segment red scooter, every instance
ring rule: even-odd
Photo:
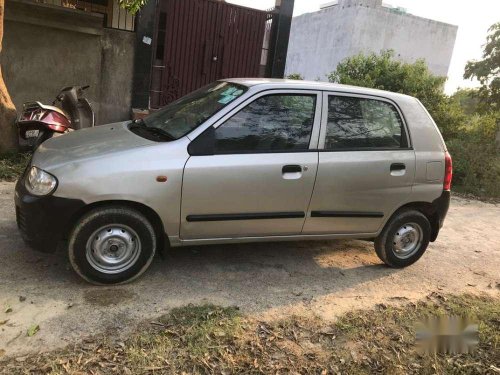
[[[19,145],[22,150],[30,151],[34,150],[47,139],[64,134],[71,131],[95,126],[95,114],[89,102],[83,95],[83,91],[90,86],[75,86],[63,88],[51,105],[45,105],[39,102],[30,102],[24,103],[22,112],[17,122],[19,130]]]

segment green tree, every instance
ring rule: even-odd
[[[134,14],[140,10],[147,2],[149,0],[117,0],[121,7],[122,7],[132,14]]]
[[[431,114],[446,139],[456,135],[457,125],[464,121],[464,114],[457,102],[452,100],[444,94],[443,89],[446,78],[433,75],[429,70],[424,60],[419,60],[414,63],[407,63],[395,60],[393,51],[389,50],[378,54],[372,53],[368,55],[361,54],[347,58],[338,64],[336,70],[328,75],[328,80],[332,82],[379,89],[411,95],[418,98]]]
[[[469,61],[465,68],[464,79],[477,79],[481,85],[478,92],[484,110],[489,111],[500,111],[500,22],[494,24],[489,28],[486,43],[483,50],[482,60],[476,61]]]

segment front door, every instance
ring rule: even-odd
[[[415,170],[415,157],[402,116],[393,102],[384,99],[355,95],[324,93],[324,110],[319,145],[320,149],[318,173],[312,199],[304,229],[304,234],[349,233],[368,234],[377,232],[387,217],[393,213],[411,193]]]
[[[316,175],[318,158],[316,149],[319,135],[321,96],[319,92],[294,90],[296,91],[277,91],[260,93],[238,108],[224,122],[214,124],[214,155],[191,156],[186,163],[183,180],[181,218],[181,239],[229,238],[301,234]]]

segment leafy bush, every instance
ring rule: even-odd
[[[492,114],[475,114],[460,127],[457,137],[447,140],[447,146],[453,158],[454,180],[454,185],[457,185],[459,190],[481,196],[485,196],[500,197],[500,153],[495,141],[497,130],[497,124],[498,118]]]
[[[302,80],[304,79],[301,74],[297,73],[293,73],[286,76],[287,79],[296,80]]]
[[[478,89],[464,88],[460,88],[449,98],[453,101],[458,105],[459,105],[466,115],[472,115],[480,112],[480,106],[479,91]]]

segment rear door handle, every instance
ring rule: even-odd
[[[302,167],[299,165],[285,165],[284,167],[283,165],[282,172],[283,174],[288,173],[298,173],[302,172]]]

